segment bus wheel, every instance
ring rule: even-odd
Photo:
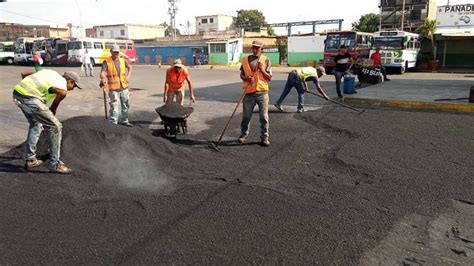
[[[403,65],[401,68],[400,66],[399,73],[400,74],[404,74],[406,70],[406,69]]]
[[[7,58],[7,62],[6,60],[7,64],[9,64],[10,65],[14,63],[14,59],[12,58]]]

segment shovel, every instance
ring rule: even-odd
[[[352,110],[359,113],[360,114],[361,114],[366,111],[364,110],[358,109],[350,106],[331,99],[327,99],[320,95],[315,93],[308,90],[308,91],[305,92],[319,97],[333,103],[340,105],[344,107]]]

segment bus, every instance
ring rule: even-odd
[[[68,55],[67,44],[69,41],[68,39],[56,38],[46,38],[48,39],[36,40],[34,43],[33,51],[39,51],[44,61],[44,65],[66,65],[68,62]]]
[[[68,54],[68,64],[81,64],[83,55],[86,48],[91,56],[91,61],[92,65],[98,64],[102,64],[105,59],[111,56],[110,49],[114,45],[116,44],[120,47],[122,56],[123,56],[131,63],[135,62],[137,57],[136,52],[135,44],[132,40],[118,39],[109,39],[87,38],[78,39],[72,40],[67,44]]]
[[[323,65],[326,69],[327,73],[330,73],[335,66],[334,58],[338,53],[339,49],[341,45],[345,45],[349,53],[354,61],[359,60],[365,59],[369,59],[370,51],[372,45],[373,39],[373,34],[369,33],[352,31],[342,31],[338,32],[328,32],[326,38],[324,50],[324,60]]]
[[[420,35],[418,34],[402,31],[380,31],[374,33],[374,41],[371,52],[372,54],[378,46],[381,50],[381,62],[384,67],[389,68],[396,68],[399,73],[402,74],[408,69],[416,67],[419,59],[421,46]]]
[[[9,41],[11,42],[0,42],[0,63],[12,64],[14,63],[14,59],[13,42]]]
[[[16,63],[23,64],[27,64],[32,63],[32,53],[35,41],[45,39],[42,37],[36,38],[24,37],[20,37],[15,40],[15,41],[13,45],[14,47],[14,56],[15,56],[14,60]]]

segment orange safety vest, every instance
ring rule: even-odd
[[[246,94],[249,94],[255,92],[268,91],[269,89],[268,80],[265,79],[262,72],[261,71],[257,69],[255,72],[251,69],[250,64],[248,60],[248,56],[245,56],[242,61],[242,65],[244,72],[246,76],[253,76],[253,81],[251,82],[247,81],[243,81],[242,85],[245,90],[246,90]],[[259,55],[261,56],[257,60],[262,63],[265,69],[267,67],[266,63],[267,57],[263,55]]]
[[[110,57],[106,59],[107,69],[107,75],[108,89],[112,91],[117,90],[123,88],[128,88],[128,83],[126,80],[126,76],[125,59],[120,57],[119,56],[120,66],[120,74],[117,73],[117,70],[114,62],[111,57]]]
[[[167,82],[169,85],[169,90],[172,91],[180,91],[182,90],[184,86],[184,82],[187,78],[188,77],[188,73],[186,69],[184,68],[183,67],[179,73],[180,74],[176,74],[174,67],[171,67],[167,69]]]

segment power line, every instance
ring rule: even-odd
[[[61,22],[49,20],[36,17],[26,15],[14,12],[8,10],[2,9],[1,11],[3,12],[10,13],[15,15],[24,17],[34,19],[48,22],[58,24],[67,24],[67,22]]]

